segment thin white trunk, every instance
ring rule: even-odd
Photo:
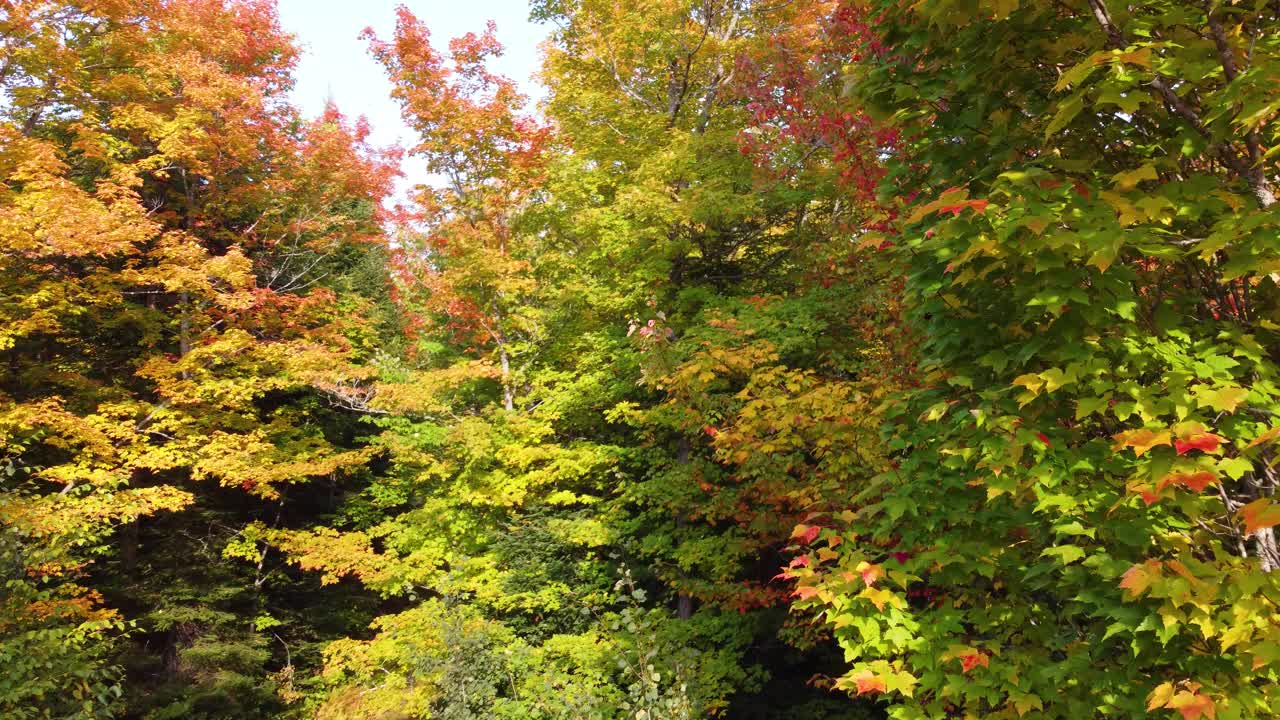
[[[505,345],[500,345],[500,359],[502,378],[504,401],[504,406],[507,411],[512,411],[514,408],[514,392],[510,368],[510,360]]]

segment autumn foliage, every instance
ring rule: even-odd
[[[1274,3],[805,0],[801,2],[534,0],[530,15],[546,29],[538,105],[491,65],[503,51],[495,24],[451,40],[432,36],[430,14],[400,7],[393,30],[361,34],[415,137],[404,149],[372,147],[368,123],[332,105],[306,118],[288,100],[299,51],[268,0],[0,0],[0,701],[4,718],[493,718],[675,720],[698,718],[1268,718],[1280,713],[1276,445],[1280,440],[1280,212],[1274,198],[1280,145],[1280,17]],[[424,162],[431,179],[397,194],[402,154]]]

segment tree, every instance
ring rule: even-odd
[[[504,409],[514,410],[518,379],[512,356],[528,352],[539,336],[536,314],[529,314],[529,297],[537,289],[531,276],[528,240],[514,225],[536,191],[545,166],[544,151],[550,131],[521,110],[525,100],[510,79],[492,74],[484,63],[501,52],[492,22],[482,35],[469,34],[450,42],[448,59],[430,46],[428,29],[405,8],[400,7],[394,41],[380,41],[367,29],[372,54],[387,70],[407,121],[417,130],[422,141],[411,152],[425,159],[429,171],[443,175],[444,188],[417,187],[417,220],[428,227],[424,237],[410,232],[405,239],[424,244],[402,254],[401,276],[415,301],[425,304],[425,319],[454,334],[457,340],[481,348],[491,348],[500,368]]]
[[[871,38],[848,73],[853,102],[900,129],[883,192],[898,203],[896,223],[880,238],[907,270],[909,314],[921,338],[923,385],[890,410],[886,434],[896,464],[867,488],[847,517],[818,531],[808,564],[792,570],[801,607],[821,609],[854,664],[839,685],[853,693],[883,694],[893,717],[1133,716],[1178,712],[1184,717],[1269,717],[1274,711],[1276,621],[1270,471],[1273,415],[1276,208],[1273,201],[1276,87],[1275,8],[1165,2],[1116,5],[1090,0],[1075,3],[873,4],[860,8]]]
[[[129,680],[148,687],[171,680],[196,685],[258,686],[235,673],[265,674],[266,644],[250,616],[219,620],[218,599],[229,596],[216,573],[191,564],[184,523],[211,514],[223,487],[239,492],[242,513],[279,516],[289,484],[361,471],[371,454],[321,429],[342,414],[344,377],[360,376],[356,364],[372,353],[358,316],[372,321],[386,272],[365,299],[325,273],[355,277],[348,264],[381,251],[380,209],[395,167],[364,144],[364,133],[333,113],[306,125],[283,100],[295,52],[268,3],[195,1],[172,3],[10,3],[5,6],[0,78],[7,99],[0,111],[0,236],[3,252],[0,424],[6,480],[0,504],[6,526],[5,654],[16,669],[0,706],[23,717],[101,716],[120,707],[118,632],[135,619],[139,643],[126,660],[159,643],[162,669]],[[209,526],[216,545],[224,544],[246,521],[232,513]],[[158,562],[177,572],[144,578],[139,566]],[[177,605],[182,621],[158,620],[154,612]],[[132,710],[169,700],[130,695]],[[159,514],[186,512],[175,527]],[[255,595],[262,582],[246,582],[245,595]],[[128,605],[126,617],[103,602]],[[167,527],[153,545],[150,532]]]
[[[850,464],[858,453],[840,454],[841,472],[815,483],[828,470],[806,456],[823,434],[867,402],[853,380],[875,366],[864,354],[873,343],[849,326],[850,298],[861,293],[869,306],[878,281],[832,270],[853,249],[827,251],[824,235],[865,212],[865,205],[838,201],[832,151],[814,131],[750,147],[742,134],[752,97],[765,95],[771,64],[766,33],[802,16],[810,25],[795,33],[796,55],[813,51],[819,19],[785,9],[772,14],[727,6],[666,8],[658,38],[689,67],[663,84],[628,89],[580,43],[640,53],[652,9],[541,8],[564,25],[548,65],[550,131],[523,117],[510,82],[487,72],[481,61],[498,51],[492,31],[451,42],[452,60],[430,47],[427,28],[403,10],[393,39],[371,45],[393,80],[407,120],[422,133],[418,151],[442,177],[442,187],[418,190],[421,245],[410,232],[399,260],[398,302],[417,322],[422,341],[397,369],[388,368],[371,389],[392,471],[374,484],[391,505],[382,520],[270,534],[277,547],[330,581],[352,576],[384,594],[444,600],[431,617],[465,608],[503,626],[563,673],[551,682],[609,705],[624,677],[594,675],[584,648],[617,632],[581,608],[616,609],[610,570],[620,559],[636,565],[635,583],[653,609],[644,613],[662,643],[703,650],[686,683],[693,708],[724,709],[734,691],[759,686],[762,671],[740,656],[757,636],[775,653],[786,590],[767,586],[795,523],[816,509],[842,507],[860,470]],[[700,415],[716,403],[769,413],[745,426],[736,451],[716,451]],[[816,409],[823,414],[795,432],[790,478],[770,478],[768,423]],[[347,701],[379,685],[352,660],[326,706],[337,712],[364,712]],[[691,384],[709,365],[734,353],[746,353],[723,387]],[[829,103],[841,84],[825,60],[812,62],[814,97]],[[750,48],[762,55],[751,92],[731,83],[741,52]],[[437,697],[440,687],[387,685],[387,703]],[[616,139],[596,132],[609,124],[652,139],[620,155]],[[401,663],[428,662],[421,649],[398,652],[384,634],[358,652],[384,647]],[[674,89],[689,103],[655,116],[649,95]],[[520,677],[495,685],[494,709],[522,694]],[[624,72],[642,78],[669,64],[661,53]],[[402,618],[415,637],[433,633],[413,611]],[[849,126],[840,152],[866,159]],[[746,385],[763,396],[757,404],[732,399]],[[688,17],[706,25],[692,34],[678,24]],[[672,672],[661,671],[660,695],[671,690]],[[799,382],[813,395],[788,398]],[[815,343],[804,335],[826,331],[831,338]],[[849,431],[874,441],[867,425]]]

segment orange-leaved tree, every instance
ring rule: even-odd
[[[138,565],[158,559],[147,533],[168,523],[155,513],[180,511],[195,522],[218,485],[247,493],[245,503],[282,506],[286,487],[311,477],[332,477],[364,466],[369,452],[327,438],[316,422],[343,402],[373,344],[351,311],[375,315],[378,290],[362,294],[343,282],[354,260],[381,252],[380,200],[388,191],[394,160],[371,151],[360,132],[334,113],[305,125],[284,99],[296,53],[268,2],[196,0],[163,3],[6,2],[0,46],[0,84],[7,100],[0,109],[0,357],[0,457],[3,463],[6,572],[5,657],[12,660],[0,707],[19,714],[39,697],[49,710],[66,705],[106,714],[119,703],[106,628],[122,617],[102,604],[103,595],[127,597],[144,629],[164,638],[165,676],[176,679],[196,670],[181,659],[191,640],[219,623],[212,602],[169,599],[185,608],[187,630],[142,611],[161,605],[175,581],[156,568],[145,578]],[[214,531],[213,563],[239,520],[231,519]],[[162,547],[179,559],[185,535],[167,532]],[[165,565],[199,575],[200,566],[166,561]]]

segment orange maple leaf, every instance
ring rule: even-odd
[[[806,600],[815,597],[819,592],[818,588],[811,586],[803,586],[796,589],[793,594],[798,600]]]
[[[1114,436],[1116,443],[1113,449],[1133,448],[1136,455],[1140,457],[1145,454],[1152,448],[1159,445],[1171,445],[1171,433],[1167,430],[1154,431],[1147,429],[1137,429],[1120,433]]]
[[[1218,479],[1215,474],[1207,470],[1193,473],[1176,473],[1167,476],[1160,481],[1159,490],[1171,484],[1183,486],[1194,492],[1201,492]]]
[[[1202,716],[1212,719],[1216,717],[1216,709],[1212,699],[1206,696],[1184,690],[1177,693],[1164,707],[1171,709],[1176,709],[1185,720],[1199,720]]]
[[[857,690],[857,694],[876,693],[882,693],[886,691],[886,684],[884,679],[868,670],[864,670],[856,673],[850,677],[856,685]]]
[[[1153,559],[1141,564],[1135,564],[1123,574],[1121,582],[1119,586],[1123,589],[1128,590],[1130,599],[1136,598],[1148,589],[1153,581],[1160,576],[1161,561]]]
[[[1239,512],[1244,521],[1246,533],[1253,533],[1259,530],[1269,528],[1280,524],[1280,505],[1275,505],[1267,498],[1260,498],[1240,508]]]
[[[868,563],[864,561],[858,564],[857,569],[863,581],[867,587],[871,587],[877,580],[885,575],[882,565]]]

